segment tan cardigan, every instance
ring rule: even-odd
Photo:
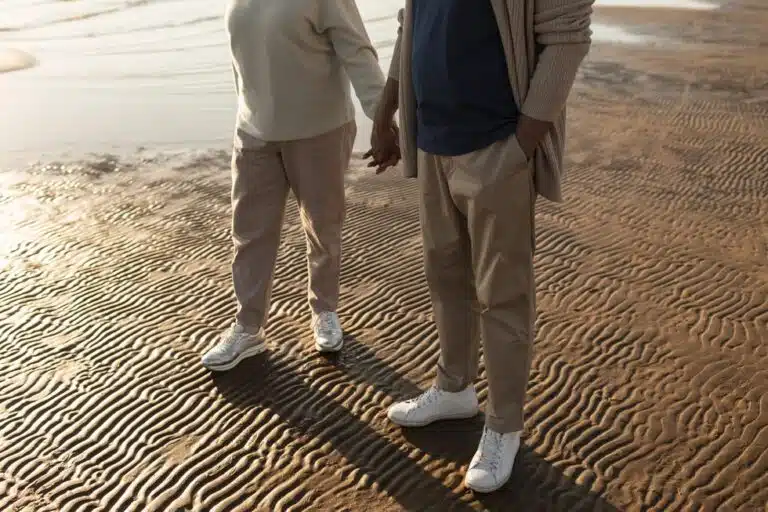
[[[552,201],[562,202],[561,182],[564,174],[565,110],[566,101],[574,82],[577,70],[589,50],[591,39],[590,25],[593,0],[491,0],[500,30],[509,70],[509,76],[515,99],[524,115],[540,120],[552,122],[554,126],[539,146],[534,157],[536,190],[539,194]],[[399,93],[401,146],[405,177],[417,176],[416,152],[416,107],[411,75],[412,28],[413,0],[406,0],[406,7],[397,14],[400,24],[389,76],[399,81]]]

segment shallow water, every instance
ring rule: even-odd
[[[2,0],[2,16],[0,20],[0,74],[0,85],[0,168],[55,156],[78,156],[87,152],[130,153],[141,147],[157,149],[200,148],[223,148],[229,145],[235,111],[230,65],[223,23],[224,4],[202,0]],[[403,0],[361,0],[357,1],[371,37],[380,53],[382,68],[389,65],[396,28],[396,13]],[[648,38],[628,33],[620,28],[595,25],[595,40],[642,44]],[[703,2],[599,0],[598,4],[606,5],[708,8]],[[360,128],[356,150],[365,149],[369,124],[358,108]]]

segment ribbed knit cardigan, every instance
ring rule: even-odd
[[[592,32],[590,28],[593,0],[491,0],[500,31],[509,71],[509,76],[515,99],[523,114],[532,118],[553,123],[553,127],[538,147],[534,156],[535,182],[537,193],[552,201],[562,202],[562,182],[564,174],[566,103],[580,65],[590,48]],[[412,82],[411,64],[413,23],[413,2],[418,0],[406,0],[406,7],[398,13],[400,25],[389,73],[390,77],[399,81],[399,120],[404,173],[406,177],[416,177],[418,173],[416,153],[416,105]]]

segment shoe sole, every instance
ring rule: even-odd
[[[506,478],[501,484],[494,486],[486,488],[471,485],[465,481],[464,483],[467,488],[475,492],[485,494],[494,492],[500,490],[509,480],[511,476]]]
[[[332,347],[326,347],[321,345],[316,342],[315,345],[316,350],[321,353],[332,353],[339,352],[343,348],[344,344],[343,338],[336,346]]]
[[[389,416],[388,417],[390,421],[399,426],[409,428],[422,427],[430,425],[430,424],[442,421],[461,420],[473,418],[479,414],[479,409],[471,413],[464,413],[440,417],[421,422],[396,420]]]
[[[212,365],[203,363],[204,367],[212,371],[219,372],[227,371],[232,369],[245,359],[261,354],[266,350],[266,346],[262,344],[251,348],[240,354],[237,358],[230,362],[222,365]]]

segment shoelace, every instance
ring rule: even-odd
[[[228,330],[221,334],[220,338],[221,342],[218,346],[219,352],[228,352],[235,344],[238,340],[243,334],[242,332],[238,332],[234,325]]]
[[[437,387],[432,386],[425,392],[416,398],[410,401],[411,404],[420,407],[431,404],[433,402],[437,399],[439,393]]]
[[[489,468],[491,472],[495,472],[498,468],[500,463],[502,450],[502,434],[497,433],[485,427],[480,443],[480,452],[481,456],[475,467]]]
[[[330,333],[337,330],[336,326],[332,319],[331,315],[324,314],[319,316],[316,322],[316,327],[320,332],[325,333]]]

